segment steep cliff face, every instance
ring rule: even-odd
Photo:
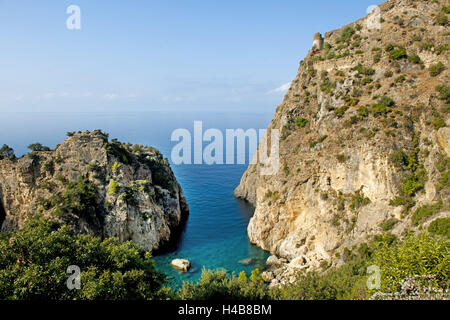
[[[167,162],[156,149],[140,145],[122,144],[116,140],[108,141],[108,136],[100,131],[73,134],[53,151],[34,151],[18,159],[0,159],[0,223],[3,231],[13,230],[22,227],[25,220],[32,214],[39,214],[71,226],[74,231],[102,237],[118,237],[121,241],[132,240],[148,250],[158,249],[172,238],[187,217],[189,210],[183,192]]]
[[[280,148],[280,169],[277,174],[269,176],[260,175],[263,164],[250,165],[235,192],[235,196],[247,199],[255,206],[255,213],[247,229],[250,241],[288,261],[276,273],[275,283],[286,281],[294,270],[317,268],[325,262],[337,265],[345,261],[346,253],[378,233],[389,232],[399,236],[410,230],[420,230],[438,218],[449,217],[449,151],[450,146],[449,109],[449,52],[448,3],[427,1],[391,0],[380,5],[379,17],[374,16],[378,11],[341,29],[325,33],[323,49],[311,51],[301,63],[297,75],[283,101],[277,110],[268,130],[277,129],[281,131]],[[380,30],[374,23],[379,22]]]

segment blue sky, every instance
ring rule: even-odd
[[[313,34],[318,31],[323,33],[340,27],[366,15],[366,7],[383,2],[378,0],[267,1],[261,0],[198,1],[90,0],[0,0],[0,112],[19,111],[53,112],[94,111],[98,112],[170,110],[273,111],[282,100],[286,86],[296,75],[299,63],[311,48]],[[81,30],[66,29],[67,7],[73,4],[81,7]]]

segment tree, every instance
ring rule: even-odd
[[[50,151],[51,149],[49,147],[45,146],[40,143],[35,143],[31,144],[27,147],[33,152],[46,151]]]
[[[7,145],[5,143],[0,150],[0,160],[5,159],[14,160],[16,157],[14,153],[14,150]]]

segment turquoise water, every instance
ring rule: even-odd
[[[225,269],[230,273],[249,272],[254,268],[263,266],[268,253],[250,244],[247,238],[246,230],[249,220],[253,214],[253,208],[245,202],[234,197],[233,190],[238,184],[247,165],[172,165],[173,170],[185,193],[190,209],[190,216],[178,242],[167,253],[161,253],[154,257],[157,268],[163,271],[168,275],[171,286],[177,287],[184,281],[195,281],[200,275],[203,268],[214,269]],[[110,138],[117,138],[121,141],[150,145],[159,148],[164,155],[170,159],[171,148],[177,143],[170,141],[172,131],[178,128],[185,128],[193,133],[193,121],[202,119],[204,129],[215,128],[222,130],[241,128],[245,130],[250,128],[259,129],[266,128],[273,113],[240,114],[222,113],[182,113],[154,112],[147,113],[94,114],[90,113],[4,113],[1,118],[0,135],[0,145],[6,143],[15,149],[17,156],[25,153],[29,144],[39,142],[52,147],[64,140],[66,132],[71,131],[100,129],[110,134]],[[176,258],[185,258],[192,261],[192,269],[186,273],[177,272],[170,265],[170,261]],[[250,265],[244,265],[238,262],[251,257],[255,262]]]

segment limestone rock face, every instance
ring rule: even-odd
[[[115,140],[108,142],[108,136],[100,131],[73,134],[53,151],[36,151],[15,160],[0,159],[0,224],[3,232],[21,228],[30,214],[39,214],[69,225],[74,231],[104,238],[117,237],[122,241],[131,240],[141,245],[147,250],[159,249],[173,238],[187,217],[189,212],[185,197],[168,163],[156,149],[139,145],[123,144]]]
[[[182,271],[186,272],[190,269],[191,265],[191,263],[189,260],[185,259],[174,259],[171,263],[172,266],[177,269]]]
[[[249,166],[235,192],[236,196],[247,200],[255,206],[255,212],[248,226],[248,236],[251,242],[279,257],[288,259],[280,268],[277,257],[271,257],[267,263],[275,267],[273,284],[289,282],[294,270],[318,269],[323,262],[337,266],[345,261],[345,249],[353,250],[377,234],[388,232],[401,236],[407,230],[418,230],[435,219],[449,216],[449,150],[450,142],[449,119],[449,30],[435,19],[444,5],[427,1],[390,0],[379,6],[382,22],[379,29],[368,23],[368,16],[340,29],[325,33],[323,50],[312,49],[301,63],[297,75],[267,130],[268,136],[273,129],[280,130],[280,170],[274,175],[262,175],[263,163]],[[441,209],[416,224],[411,218],[416,210],[424,205],[441,203]],[[429,71],[440,61],[447,68],[436,75]]]

